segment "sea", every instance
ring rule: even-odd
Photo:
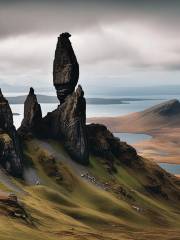
[[[130,113],[137,112],[144,110],[155,105],[172,99],[176,99],[180,100],[180,96],[175,94],[167,95],[142,95],[132,95],[120,96],[111,96],[103,95],[87,96],[85,97],[104,98],[125,98],[129,101],[124,101],[120,104],[87,104],[86,108],[86,112],[87,118],[91,117],[114,116],[122,116]],[[116,133],[116,136],[120,137],[124,141],[130,144],[137,143],[138,141],[145,140],[150,138],[150,136],[143,134]],[[23,118],[24,106],[23,104],[11,104],[11,109],[14,114],[13,119],[14,117],[14,124],[17,129],[20,125]],[[180,165],[174,164],[161,164],[162,167],[171,173],[180,174]],[[57,108],[58,104],[49,104],[41,104],[42,111],[43,117],[49,112]],[[4,93],[4,97],[14,96],[27,95],[27,93],[12,93]],[[52,93],[43,93],[38,94],[53,95]],[[135,102],[134,99],[139,99]]]

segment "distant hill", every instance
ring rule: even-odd
[[[132,113],[125,116],[92,118],[88,119],[89,122],[96,122],[101,123],[106,125],[114,132],[119,132],[123,130],[128,132],[131,131],[136,131],[138,132],[146,130],[146,131],[158,128],[169,127],[180,127],[180,103],[177,99],[173,99],[154,106],[143,111],[139,112]]]
[[[40,95],[37,95],[38,102],[41,103],[58,103],[58,100],[56,96],[50,96],[44,95],[38,94]],[[8,102],[11,104],[24,104],[24,102],[27,96],[26,95],[23,95],[19,96],[7,97]]]
[[[169,101],[167,101],[149,108],[141,113],[141,114],[146,115],[157,115],[166,117],[175,116],[178,114],[180,114],[180,104],[179,100],[175,99]]]

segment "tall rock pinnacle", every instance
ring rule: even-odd
[[[63,33],[59,36],[55,54],[53,74],[53,82],[55,87],[57,91],[57,96],[61,103],[55,111],[48,113],[46,117],[44,117],[41,125],[43,129],[42,133],[47,137],[51,137],[62,141],[67,150],[73,159],[83,164],[89,164],[89,151],[87,139],[86,124],[86,101],[84,97],[83,89],[79,85],[76,90],[75,89],[78,81],[79,75],[79,65],[70,42],[69,37],[72,36],[68,33]]]
[[[13,124],[13,115],[10,107],[8,102],[0,90],[0,165],[2,166],[10,173],[14,176],[18,177],[22,175],[22,157],[21,148],[17,132]]]
[[[58,38],[58,40],[55,53],[55,57],[53,67],[53,82],[57,92],[57,96],[61,104],[62,103],[63,103],[65,99],[69,94],[73,93],[79,78],[79,65],[78,63],[72,47],[69,38],[71,35],[68,33],[62,33]]]
[[[24,118],[21,124],[21,126],[19,130],[17,131],[22,135],[24,134],[22,133],[33,132],[34,132],[38,130],[40,123],[42,119],[42,114],[41,107],[37,100],[37,98],[34,92],[34,89],[31,87],[28,95],[25,101],[24,106]]]
[[[7,130],[12,128],[13,126],[13,117],[11,109],[8,102],[4,97],[0,88],[0,129]]]
[[[86,127],[86,102],[83,90],[80,85],[79,85],[75,91],[79,76],[79,65],[70,42],[69,37],[72,36],[68,33],[63,33],[59,36],[56,49],[53,70],[53,82],[56,89],[58,98],[60,103],[56,110],[47,114],[46,116],[42,118],[41,108],[37,101],[33,88],[31,88],[24,105],[24,118],[18,132],[21,137],[26,137],[27,135],[32,136],[34,135],[45,138],[51,138],[60,141],[65,147],[72,158],[76,161],[85,165],[89,164],[89,152]]]

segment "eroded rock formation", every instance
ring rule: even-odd
[[[39,129],[39,126],[41,122],[42,118],[42,113],[40,104],[38,103],[36,95],[34,93],[34,89],[32,88],[31,87],[28,95],[25,101],[24,106],[24,118],[21,125],[20,129],[18,131],[21,135],[26,134],[32,132],[37,133]]]
[[[0,89],[0,163],[7,171],[13,175],[18,177],[22,175],[22,157],[20,145],[18,135],[16,130],[13,124],[13,116],[8,102],[4,97]]]
[[[79,162],[83,164],[88,164],[89,160],[89,153],[87,140],[86,127],[86,102],[84,97],[84,93],[80,85],[74,93],[68,96],[63,104],[58,106],[56,110],[46,116],[43,120],[44,129],[43,132],[46,133],[46,136],[50,136],[54,138],[62,140],[65,146],[72,158]]]
[[[54,63],[53,68],[53,79],[54,85],[57,91],[57,96],[60,101],[60,104],[57,109],[52,112],[47,114],[43,119],[42,117],[41,108],[37,101],[36,95],[34,94],[34,90],[31,88],[24,105],[24,118],[22,122],[21,126],[18,132],[22,136],[26,136],[27,133],[34,134],[40,137],[52,138],[61,140],[64,145],[73,159],[83,164],[87,164],[89,161],[89,154],[87,141],[86,126],[86,102],[84,97],[84,93],[80,85],[75,91],[76,85],[78,81],[79,75],[79,65],[70,42],[69,37],[72,36],[68,33],[62,33],[58,39],[55,55]]]
[[[88,140],[90,152],[96,156],[98,156],[106,160],[107,167],[109,171],[113,171],[113,164],[115,160],[117,160],[129,166],[131,166],[136,163],[139,158],[138,157],[136,150],[125,142],[122,142],[117,138],[108,130],[106,126],[99,124],[91,124],[87,126]]]
[[[58,38],[55,54],[53,69],[53,82],[56,89],[58,98],[62,104],[64,102],[66,97],[73,92],[78,81],[79,75],[79,65],[78,63],[72,47],[69,38],[71,35],[68,33],[62,33]]]
[[[72,158],[79,162],[83,164],[88,164],[89,160],[89,153],[87,140],[86,127],[86,102],[84,97],[84,93],[80,85],[75,91],[76,85],[78,81],[79,75],[79,66],[70,41],[68,37],[72,36],[68,33],[62,33],[58,39],[57,47],[56,47],[54,63],[53,68],[53,79],[54,85],[57,91],[57,96],[60,101],[60,104],[56,110],[49,114],[44,118],[42,123],[43,129],[42,131],[46,136],[61,139]]]
[[[138,158],[137,154],[135,149],[125,143],[114,137],[112,133],[103,125],[93,124],[86,126],[86,101],[84,97],[84,93],[80,84],[75,91],[75,89],[79,76],[79,66],[69,39],[71,35],[68,33],[62,33],[58,39],[53,68],[53,82],[57,92],[57,96],[60,101],[60,104],[55,111],[49,113],[43,119],[42,117],[40,105],[38,104],[37,99],[32,88],[25,102],[24,111],[24,118],[20,130],[24,132],[31,132],[43,137],[56,139],[62,142],[73,159],[83,164],[89,164],[89,152],[106,160],[107,167],[109,171],[113,171],[114,165],[114,161],[118,160],[128,165],[132,165]]]

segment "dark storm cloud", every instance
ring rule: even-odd
[[[40,32],[44,33],[51,32],[58,32],[66,30],[73,31],[79,30],[80,31],[85,28],[91,28],[91,26],[96,26],[100,24],[108,23],[116,21],[142,21],[153,24],[162,30],[163,28],[176,32],[180,18],[179,14],[180,6],[180,1],[172,0],[171,1],[161,0],[152,1],[146,0],[123,0],[125,1],[117,0],[82,1],[80,0],[75,1],[73,0],[69,1],[47,0],[34,0],[28,1],[8,0],[6,1],[0,1],[0,38],[12,35],[33,32]]]
[[[179,29],[180,15],[180,0],[156,0],[152,1],[148,0],[91,0],[87,1],[83,0],[48,0],[33,0],[29,1],[15,0],[0,0],[0,74],[1,78],[14,82],[16,78],[26,76],[33,79],[41,78],[48,83],[52,69],[52,63],[57,35],[64,31],[69,31],[72,35],[72,42],[81,66],[81,74],[86,77],[87,71],[93,77],[102,73],[109,76],[114,75],[119,76],[127,68],[129,73],[131,68],[140,69],[147,69],[150,71],[154,69],[165,71],[180,71],[180,33]]]

